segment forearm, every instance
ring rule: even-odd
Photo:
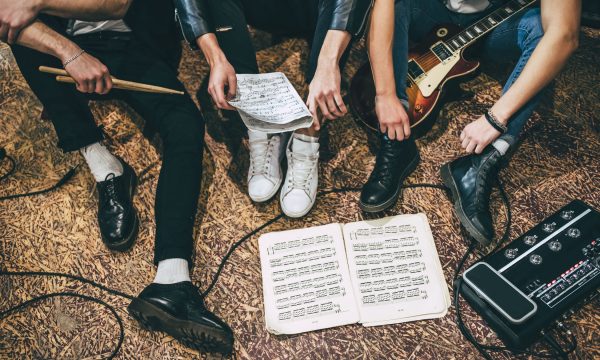
[[[76,1],[68,0],[26,0],[32,2],[40,12],[65,18],[74,18],[87,21],[96,21],[116,19],[123,19],[128,10],[132,0],[80,0]]]
[[[324,42],[319,54],[318,63],[320,65],[338,65],[341,58],[348,46],[351,40],[351,35],[348,31],[334,30],[329,30],[326,35]]]
[[[46,25],[39,21],[36,21],[22,31],[17,39],[17,44],[23,46],[48,54],[57,58],[63,62],[67,59],[75,55],[82,50],[78,46]]]
[[[497,116],[499,120],[505,123],[530,100],[546,87],[558,74],[578,45],[580,10],[581,12],[581,0],[543,0],[541,4],[542,16],[542,23],[545,33],[535,49],[517,80],[492,108],[492,112]]]
[[[219,45],[215,33],[208,33],[199,37],[196,41],[197,44],[203,53],[207,61],[212,68],[215,64],[225,62],[227,61],[226,57]]]
[[[394,0],[379,0],[375,2],[372,13],[367,41],[368,51],[371,66],[377,95],[389,95],[396,94],[396,87],[394,75],[393,60],[392,54],[393,48],[394,24]]]

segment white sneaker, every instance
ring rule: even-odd
[[[265,202],[274,196],[277,192],[282,182],[281,160],[282,160],[288,134],[269,134],[248,129],[249,141],[250,164],[248,175],[248,192],[251,199],[256,202]]]
[[[318,173],[319,145],[318,138],[308,136],[300,134],[293,134],[286,149],[288,166],[286,178],[281,191],[280,198],[281,208],[286,215],[294,218],[301,217],[307,214],[313,206],[315,201],[318,184]]]

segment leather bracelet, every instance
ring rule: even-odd
[[[499,122],[491,111],[492,110],[488,110],[484,115],[489,124],[502,134],[504,134],[507,130],[507,126]]]
[[[63,63],[63,68],[66,68],[67,65],[75,60],[85,53],[85,50],[81,50],[80,52],[67,60]]]

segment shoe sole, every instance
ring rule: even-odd
[[[471,237],[484,246],[489,244],[491,241],[482,234],[474,227],[464,211],[462,205],[461,196],[455,181],[451,174],[450,168],[450,164],[445,164],[439,169],[443,184],[450,189],[454,208],[459,220]]]
[[[142,328],[153,331],[161,331],[166,333],[188,347],[206,353],[218,353],[226,355],[232,353],[232,347],[226,339],[222,339],[212,328],[200,325],[191,321],[178,319],[169,314],[158,307],[142,299],[136,298],[130,303],[127,309],[129,313],[135,320],[139,322]]]
[[[101,233],[101,236],[103,241],[109,250],[119,252],[124,252],[130,249],[133,245],[136,239],[139,232],[139,218],[136,210],[133,207],[134,215],[134,224],[131,233],[123,240],[119,242],[115,243],[109,243]],[[130,193],[130,198],[133,200],[138,184],[138,180],[134,170],[128,165],[125,165],[129,167],[133,174],[132,181],[130,185],[131,190]]]
[[[366,204],[359,200],[359,208],[363,211],[369,213],[377,213],[386,210],[391,207],[395,205],[401,193],[402,185],[406,178],[412,174],[420,162],[420,156],[418,153],[417,156],[413,159],[409,165],[401,175],[398,184],[398,186],[393,196],[388,199],[380,204],[372,205]]]

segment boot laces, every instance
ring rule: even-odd
[[[274,145],[275,140],[273,139],[276,137],[272,137],[268,139],[262,139],[252,140],[249,142],[251,162],[251,167],[250,176],[263,175],[267,175],[268,173],[270,162],[270,158],[272,155],[272,149]]]
[[[478,173],[477,184],[477,194],[476,198],[479,200],[475,204],[478,211],[489,211],[489,202],[494,182],[499,170],[499,162],[501,157],[498,153],[494,153],[483,162],[481,169]]]
[[[312,178],[312,171],[316,165],[318,160],[317,156],[306,155],[290,152],[288,159],[290,170],[290,180],[292,189],[300,189],[306,191],[310,190],[310,181]]]
[[[381,145],[380,149],[377,155],[375,165],[371,177],[372,179],[376,179],[382,182],[387,182],[391,180],[392,176],[392,171],[393,167],[397,164],[397,159],[400,154],[396,151],[394,151],[393,146],[394,145],[392,141],[384,141]]]

